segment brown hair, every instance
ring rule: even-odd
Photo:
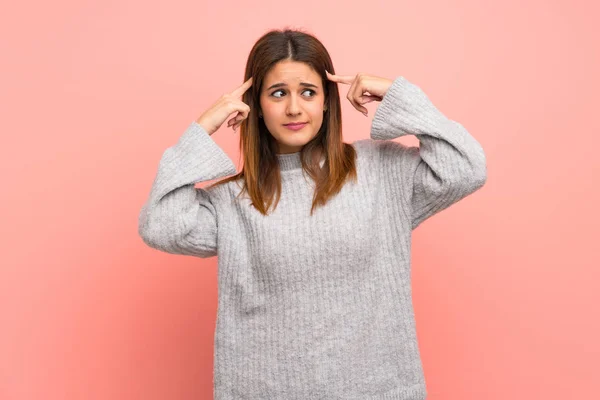
[[[245,191],[249,194],[253,206],[265,216],[272,204],[274,209],[279,201],[281,193],[281,179],[276,150],[276,142],[269,132],[264,122],[257,114],[260,107],[260,90],[266,74],[277,62],[288,60],[306,63],[322,77],[326,109],[321,127],[317,135],[304,146],[300,153],[302,167],[316,183],[311,211],[311,216],[317,205],[325,205],[328,200],[340,191],[347,178],[357,179],[355,162],[356,152],[353,146],[342,141],[341,105],[337,83],[328,80],[325,71],[335,74],[331,58],[322,43],[312,35],[298,30],[286,29],[282,30],[272,30],[263,35],[254,45],[248,57],[245,71],[244,82],[253,76],[252,87],[242,95],[242,101],[250,107],[249,116],[240,124],[240,151],[244,157],[244,167],[239,173],[213,184],[215,186],[243,178],[244,184],[240,195]],[[320,158],[324,154],[324,165],[320,167]]]

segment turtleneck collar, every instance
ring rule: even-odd
[[[301,169],[302,167],[301,161],[300,152],[294,152],[296,153],[280,154],[276,155],[279,161],[280,171],[286,171],[290,170]]]
[[[299,152],[284,154],[275,154],[279,162],[280,171],[287,171],[298,170],[302,169],[301,156],[301,152]],[[324,163],[324,157],[321,158],[320,166],[322,167]]]

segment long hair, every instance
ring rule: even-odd
[[[321,42],[310,34],[297,30],[286,29],[282,30],[272,30],[263,35],[254,45],[248,57],[245,71],[244,82],[253,76],[252,87],[243,94],[242,101],[250,107],[249,116],[240,124],[240,151],[243,155],[244,163],[242,170],[237,174],[210,185],[215,186],[243,178],[243,186],[240,195],[247,191],[253,205],[262,215],[267,215],[270,207],[276,208],[281,195],[281,178],[276,149],[276,141],[269,132],[264,122],[257,114],[260,107],[260,93],[264,78],[271,68],[278,62],[288,60],[306,63],[321,76],[324,92],[326,109],[321,127],[316,136],[303,146],[300,152],[302,167],[315,183],[311,215],[317,206],[325,205],[330,198],[339,192],[348,178],[357,181],[356,166],[356,152],[353,146],[342,141],[341,105],[337,83],[328,80],[324,70],[336,74],[329,54]],[[324,162],[321,168],[320,161],[324,155]]]

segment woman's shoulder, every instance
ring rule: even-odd
[[[376,141],[372,139],[368,138],[364,139],[360,139],[353,142],[352,144],[357,151],[357,153],[359,152],[363,153],[368,152],[372,152],[377,145]]]

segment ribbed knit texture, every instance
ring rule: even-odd
[[[235,165],[200,125],[193,121],[177,142],[163,153],[150,194],[139,216],[139,234],[148,246],[170,253],[205,257],[218,256],[218,308],[215,335],[214,372],[214,400],[245,399],[305,400],[310,399],[425,400],[427,392],[417,340],[411,292],[411,231],[426,219],[482,187],[487,178],[486,159],[482,148],[463,126],[443,116],[419,87],[400,76],[394,80],[375,112],[369,139],[356,140],[358,183],[348,181],[339,194],[310,216],[314,186],[302,169],[298,153],[278,155],[282,178],[282,194],[278,207],[267,217],[252,208],[248,196],[235,200],[241,186],[234,182],[207,190],[193,187],[195,183],[235,174]],[[417,135],[421,147],[409,147],[389,139],[409,134]]]

